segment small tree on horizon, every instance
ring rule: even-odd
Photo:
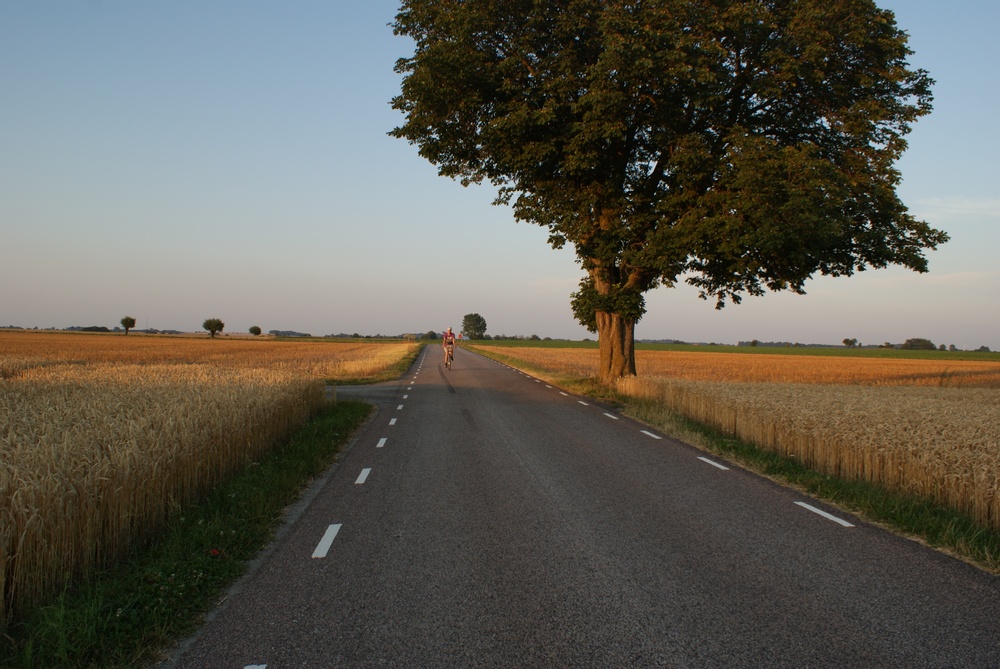
[[[209,318],[204,321],[203,328],[209,332],[211,337],[214,338],[218,332],[222,332],[224,328],[224,324],[222,320],[217,318]]]
[[[125,331],[125,335],[127,335],[130,329],[134,328],[136,324],[136,319],[130,316],[126,316],[122,318],[120,322]]]
[[[260,335],[262,331],[260,327],[255,325],[249,328],[249,333],[255,336],[255,337]]]
[[[487,323],[483,317],[477,313],[471,313],[464,316],[462,323],[462,331],[467,338],[474,340],[482,339],[485,335],[487,327]]]
[[[909,338],[900,347],[901,350],[937,350],[937,346],[930,340],[925,338]]]

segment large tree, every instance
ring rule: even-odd
[[[584,325],[599,333],[602,381],[634,374],[634,326],[644,312],[644,292],[684,280],[721,306],[767,290],[804,292],[804,282],[817,273],[838,276],[897,263],[922,273],[928,269],[924,251],[946,241],[948,236],[911,216],[895,192],[901,176],[894,167],[912,123],[930,110],[932,82],[925,71],[910,69],[906,34],[896,26],[893,14],[866,0],[404,0],[394,25],[395,33],[414,39],[414,54],[397,62],[402,91],[391,104],[406,117],[390,134],[410,141],[442,174],[467,184],[487,181],[500,188],[496,204],[511,204],[517,219],[548,227],[551,246],[572,245],[586,274],[573,298],[573,312]]]

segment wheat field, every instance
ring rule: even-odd
[[[384,373],[415,352],[417,343],[378,344],[94,335],[0,331],[0,607],[0,629],[20,609],[48,599],[74,578],[114,562],[154,531],[172,507],[188,501],[261,456],[309,419],[325,400],[324,379],[364,378]]]
[[[876,483],[888,489],[925,496],[966,512],[984,525],[1000,529],[1000,362],[870,358],[642,350],[635,352],[640,376],[623,379],[617,388],[623,395],[651,402],[765,448],[792,457],[822,473]],[[598,351],[589,349],[527,348],[479,346],[475,348],[547,372],[557,378],[597,376]]]

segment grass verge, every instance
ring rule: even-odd
[[[522,370],[577,394],[585,395],[615,406],[625,414],[651,426],[676,439],[733,461],[746,469],[795,488],[895,533],[918,541],[996,574],[1000,574],[1000,532],[977,523],[969,516],[945,505],[920,497],[895,493],[874,484],[831,476],[809,469],[796,459],[780,455],[735,438],[717,429],[686,418],[657,403],[625,397],[600,385],[592,378],[568,378],[559,376],[491,351],[476,350],[476,352]]]
[[[652,402],[628,399],[624,404],[626,414],[654,427],[679,440],[728,459],[749,470],[795,488],[895,533],[918,541],[996,574],[1000,574],[1000,532],[977,523],[969,516],[946,505],[916,496],[892,492],[872,483],[838,478],[809,469],[796,459],[771,452],[731,436],[715,428],[688,419]]]
[[[202,615],[215,606],[224,590],[244,572],[247,562],[269,542],[285,508],[299,497],[309,481],[329,467],[348,438],[372,411],[370,405],[354,402],[330,404],[283,445],[207,496],[199,504],[173,510],[159,539],[113,570],[108,570],[67,591],[49,605],[37,609],[9,629],[0,646],[0,667],[15,669],[106,669],[143,667],[158,659],[157,652],[198,628]]]

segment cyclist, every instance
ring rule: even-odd
[[[453,357],[453,352],[455,344],[455,336],[451,327],[448,327],[443,336],[444,359],[445,367],[449,366],[451,358]]]

